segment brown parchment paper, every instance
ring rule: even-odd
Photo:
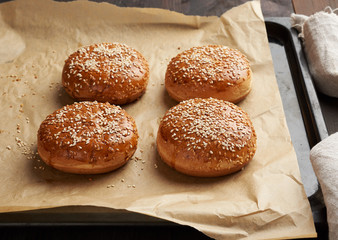
[[[250,2],[230,10],[219,17],[186,16],[178,13],[156,9],[121,8],[105,3],[81,2],[56,2],[44,0],[26,1],[22,0],[0,4],[0,79],[1,83],[0,126],[0,212],[48,208],[72,205],[87,205],[129,210],[191,226],[216,239],[263,239],[309,237],[316,236],[310,207],[302,185],[296,157],[289,135],[277,85],[259,1]],[[155,139],[159,122],[165,111],[176,104],[166,93],[164,85],[164,75],[168,61],[178,53],[190,47],[206,44],[221,44],[238,49],[248,56],[253,70],[253,89],[247,98],[239,104],[251,117],[258,136],[258,148],[254,159],[244,170],[226,177],[203,179],[186,176],[176,172],[163,163],[156,151]],[[65,58],[79,47],[100,42],[121,42],[133,47],[142,53],[149,62],[151,71],[149,84],[145,95],[135,103],[123,106],[136,120],[140,135],[138,149],[133,158],[122,168],[107,174],[88,176],[66,174],[50,168],[41,161],[36,153],[36,134],[41,121],[53,111],[74,101],[63,91],[61,84],[61,72]]]

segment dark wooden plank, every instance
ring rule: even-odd
[[[131,0],[127,1],[123,0],[104,0],[119,6],[128,7],[134,6],[135,7],[151,7],[168,9],[189,15],[214,16],[219,16],[228,10],[242,4],[250,0],[234,0],[230,1],[218,0],[161,0],[163,1],[155,0]],[[262,12],[265,17],[289,17],[293,10],[292,0],[261,0]],[[94,0],[99,1],[101,0]]]
[[[323,10],[326,6],[330,6],[333,9],[338,8],[338,0],[292,0],[294,9],[294,12],[298,14],[311,15],[316,12]]]
[[[264,17],[290,17],[291,13],[293,13],[293,8],[292,1],[290,0],[261,0],[261,6]]]

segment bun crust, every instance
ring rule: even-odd
[[[184,101],[170,109],[161,120],[157,135],[157,150],[163,161],[178,171],[188,175],[202,177],[214,177],[226,175],[237,171],[241,169],[252,160],[256,150],[256,134],[252,124],[247,113],[237,106],[229,102],[212,98],[204,99],[197,98]]]
[[[108,103],[88,102],[81,102],[66,106],[47,116],[40,126],[37,138],[37,146],[38,152],[41,158],[46,164],[64,172],[80,174],[95,174],[108,172],[118,168],[125,164],[132,156],[137,148],[138,136],[136,125],[132,117],[119,107]]]
[[[206,46],[194,47],[185,51],[172,58],[167,67],[165,78],[165,84],[168,94],[177,101],[181,101],[193,98],[207,98],[211,97],[237,103],[246,97],[249,93],[251,89],[251,78],[252,74],[248,60],[240,51],[223,46],[217,45],[208,45]]]
[[[90,101],[109,102],[112,104],[125,104],[136,100],[145,92],[149,77],[149,65],[145,58],[139,52],[124,44],[116,43],[100,43],[81,48],[69,56],[65,63],[62,74],[62,82],[66,92],[76,100],[81,101],[85,100]]]

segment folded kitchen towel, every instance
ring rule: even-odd
[[[322,189],[324,199],[327,210],[327,218],[329,229],[329,240],[338,240],[338,132],[331,135],[327,138],[323,140],[312,148],[310,154],[310,159],[314,170]]]
[[[323,11],[318,12],[308,17],[308,16],[297,14],[291,14],[292,26],[300,32],[299,36],[303,41],[304,48],[308,62],[309,68],[314,80],[317,90],[331,97],[338,97],[338,53],[337,49],[338,45],[338,9],[332,10],[329,6]]]

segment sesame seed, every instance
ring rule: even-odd
[[[211,98],[205,99],[196,98],[183,101],[167,111],[161,121],[160,126],[161,130],[165,136],[168,136],[168,141],[173,143],[179,141],[179,146],[188,151],[199,152],[211,155],[217,160],[223,158],[222,152],[226,151],[231,153],[235,152],[250,144],[250,139],[256,136],[248,115],[244,111],[234,104],[221,100]],[[242,158],[239,156],[233,156],[238,158]]]
[[[83,47],[72,54],[69,57],[65,62],[65,67],[66,71],[63,79],[65,87],[69,87],[80,94],[82,92],[84,93],[90,91],[94,94],[100,92],[101,95],[100,89],[111,87],[116,87],[121,88],[119,94],[125,94],[136,91],[140,88],[139,84],[135,84],[129,79],[142,79],[145,75],[149,68],[148,63],[141,54],[132,48],[124,44],[116,43],[101,43]],[[94,89],[90,88],[95,85],[99,86]]]
[[[46,144],[50,144],[58,146],[60,148],[73,148],[81,149],[89,147],[85,145],[92,145],[95,151],[101,151],[104,146],[108,146],[110,151],[121,151],[116,146],[128,141],[128,136],[134,135],[134,123],[122,108],[107,103],[89,102],[83,102],[65,106],[62,108],[49,115],[42,123],[39,130],[39,138],[43,140]],[[16,140],[18,145],[24,144],[17,136]],[[88,153],[83,150],[84,155]],[[48,130],[52,127],[53,131]]]
[[[174,82],[180,84],[191,84],[192,86],[197,84],[201,85],[206,84],[213,86],[218,82],[222,85],[231,86],[236,81],[241,81],[246,76],[250,70],[249,60],[240,51],[219,45],[206,45],[208,46],[194,47],[189,49],[177,55],[176,57],[172,58],[168,66],[167,70],[169,78]]]

